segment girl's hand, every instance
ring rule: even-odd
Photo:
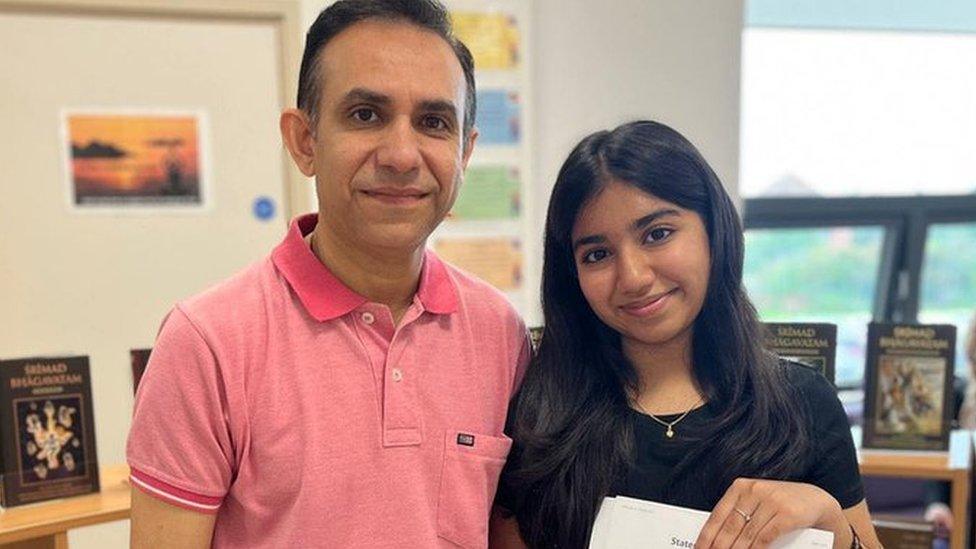
[[[832,531],[835,535],[834,547],[849,547],[852,539],[847,521],[838,502],[821,488],[805,483],[742,478],[737,478],[713,510],[709,519],[704,526],[695,545],[696,549],[728,549],[765,548],[776,539],[792,531],[803,528],[815,528]]]

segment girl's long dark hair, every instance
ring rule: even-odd
[[[587,136],[572,152],[560,171],[549,204],[545,233],[542,296],[545,325],[540,348],[510,409],[508,431],[516,442],[502,481],[524,540],[532,547],[585,547],[599,503],[634,457],[632,416],[629,412],[628,393],[636,389],[637,373],[622,353],[619,335],[595,316],[580,290],[571,244],[572,229],[583,206],[611,181],[621,181],[698,214],[706,226],[710,247],[711,270],[705,300],[693,326],[693,373],[716,418],[698,437],[693,451],[678,464],[670,489],[675,490],[683,480],[712,491],[716,500],[736,477],[788,478],[803,466],[809,439],[803,407],[794,396],[775,358],[763,351],[757,315],[742,286],[744,248],[742,228],[736,210],[716,175],[692,144],[674,130],[657,122],[638,121]]]

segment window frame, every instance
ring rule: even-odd
[[[771,197],[748,198],[743,201],[743,229],[782,229],[878,226],[885,228],[871,318],[878,322],[917,322],[920,298],[921,278],[929,226],[936,224],[967,223],[976,222],[976,193],[968,195],[950,195],[870,197]]]

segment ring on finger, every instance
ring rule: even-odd
[[[745,512],[733,506],[733,510],[737,513],[744,519],[745,523],[749,523],[752,519],[752,514],[748,513]]]

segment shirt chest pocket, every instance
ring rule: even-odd
[[[438,536],[467,549],[487,548],[488,524],[491,505],[496,491],[499,477],[512,444],[512,439],[460,431],[447,431],[445,439],[445,446],[438,500],[437,520]]]

